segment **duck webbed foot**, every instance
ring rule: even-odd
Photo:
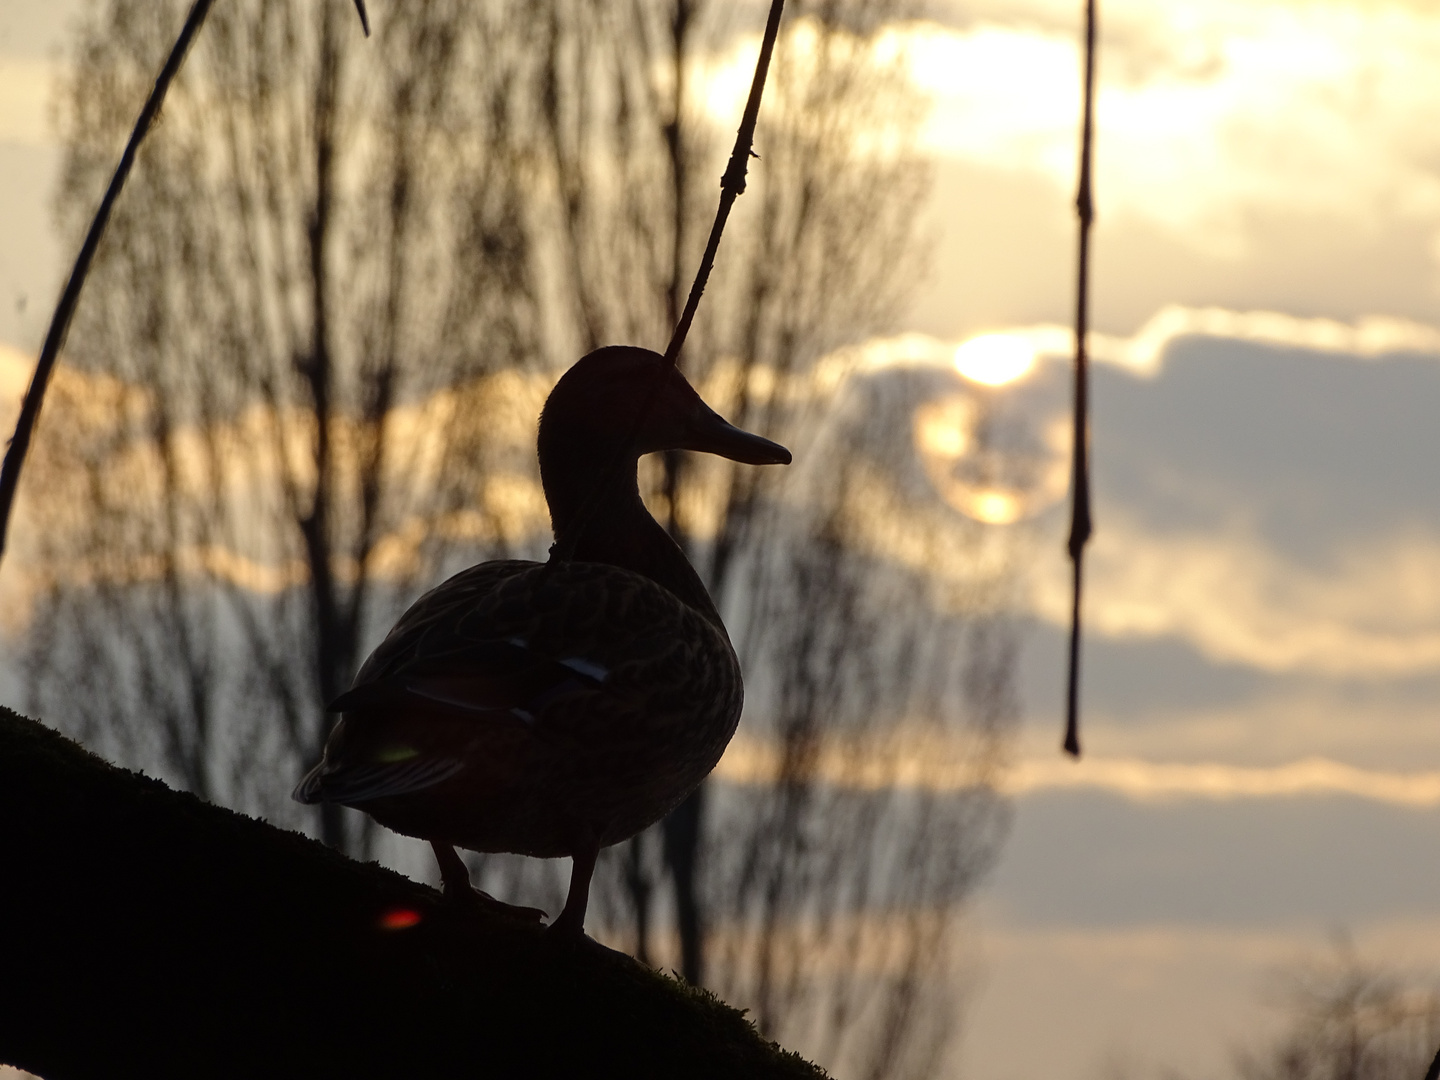
[[[468,869],[451,845],[432,841],[431,846],[435,853],[441,871],[443,896],[447,902],[460,908],[465,908],[520,921],[536,923],[543,921],[547,913],[539,909],[504,903],[471,885]]]

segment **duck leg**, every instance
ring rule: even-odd
[[[584,938],[583,926],[588,902],[588,894],[599,851],[598,841],[588,834],[577,844],[572,856],[572,873],[566,903],[561,913],[550,925],[547,932],[559,938],[575,940]]]
[[[473,907],[506,917],[531,922],[542,921],[546,913],[538,909],[507,904],[472,886],[467,868],[452,845],[430,841],[441,871],[443,895],[447,901],[454,904]]]

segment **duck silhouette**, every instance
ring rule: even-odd
[[[543,913],[500,903],[475,889],[455,848],[574,859],[567,903],[548,931],[563,938],[581,938],[591,877],[600,850],[639,833],[678,805],[714,767],[735,731],[744,697],[740,667],[719,612],[686,555],[644,507],[638,489],[637,464],[643,454],[676,449],[707,452],[752,465],[790,463],[788,449],[731,425],[708,407],[679,371],[650,349],[616,346],[597,349],[573,365],[558,382],[541,412],[537,443],[540,471],[556,540],[549,562],[495,560],[466,569],[417,599],[363,664],[351,688],[327,706],[340,715],[318,763],[293,792],[301,803],[331,802],[355,807],[396,832],[429,840],[439,861],[445,897],[535,919]]]

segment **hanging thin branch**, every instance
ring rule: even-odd
[[[784,0],[772,0],[750,92],[727,167],[721,179],[721,196],[708,241],[684,308],[664,355],[665,367],[675,367],[712,270],[723,231],[734,202],[745,191],[749,157],[753,156],[753,141],[763,92],[784,6]],[[598,505],[598,494],[606,485],[595,485],[577,515],[576,526],[563,544],[556,542],[551,549],[551,564],[569,562]],[[622,467],[658,395],[661,384],[658,379],[638,415],[631,437],[619,450],[609,468],[612,473]]]
[[[107,190],[97,210],[53,317],[0,472],[0,557],[4,552],[9,519],[20,474],[47,386],[114,204],[132,168],[138,149],[160,109],[170,85],[182,65],[189,48],[212,6],[213,0],[195,0],[188,16],[138,118]]]
[[[96,212],[52,319],[0,472],[0,559],[4,555],[10,516],[20,476],[54,365],[62,348],[82,290],[117,199],[131,171],[137,152],[160,110],[169,89],[210,10],[214,0],[195,1],[139,115],[109,185]],[[370,31],[364,0],[354,0],[367,38]]]
[[[1076,758],[1080,756],[1078,694],[1083,552],[1093,530],[1090,506],[1088,404],[1088,363],[1087,346],[1088,324],[1089,242],[1093,220],[1092,169],[1093,115],[1096,0],[1086,0],[1083,109],[1079,184],[1076,205],[1079,221],[1077,295],[1075,317],[1075,381],[1072,468],[1072,518],[1067,547],[1073,566],[1073,582],[1066,724],[1064,750]]]
[[[707,245],[682,314],[675,328],[665,354],[667,364],[674,367],[687,336],[715,261],[721,236],[735,200],[745,191],[748,160],[753,154],[753,140],[762,96],[784,5],[783,0],[772,0],[764,36],[747,103],[727,167],[721,182],[721,197]]]

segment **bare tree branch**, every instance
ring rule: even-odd
[[[753,144],[760,106],[783,10],[785,0],[772,0],[749,95],[729,161],[721,182],[721,197],[708,241],[683,311],[664,354],[668,364],[674,365],[683,346],[714,265],[720,240],[735,200],[745,191],[748,162],[753,152]]]
[[[303,1078],[485,1075],[489,1077],[645,1076],[823,1078],[821,1070],[763,1040],[738,1011],[594,944],[560,949],[535,928],[447,908],[438,893],[373,865],[355,863],[313,841],[171,791],[157,781],[111,767],[39,724],[0,709],[0,851],[8,878],[0,896],[5,977],[0,983],[0,1060],[57,1080],[100,1080],[118,1075]]]
[[[1067,549],[1073,564],[1072,611],[1067,689],[1067,710],[1063,749],[1075,758],[1080,756],[1078,699],[1081,621],[1082,557],[1093,530],[1089,482],[1088,337],[1089,251],[1090,233],[1094,215],[1092,179],[1093,111],[1096,22],[1096,0],[1085,0],[1083,111],[1079,184],[1076,202],[1078,220],[1077,291],[1075,322],[1075,389],[1073,422],[1072,477],[1072,517]]]
[[[27,451],[53,368],[62,348],[82,290],[117,199],[132,168],[139,146],[151,127],[197,33],[204,22],[214,0],[195,1],[137,119],[109,185],[99,205],[52,319],[0,472],[0,559],[4,554],[11,511]]]

